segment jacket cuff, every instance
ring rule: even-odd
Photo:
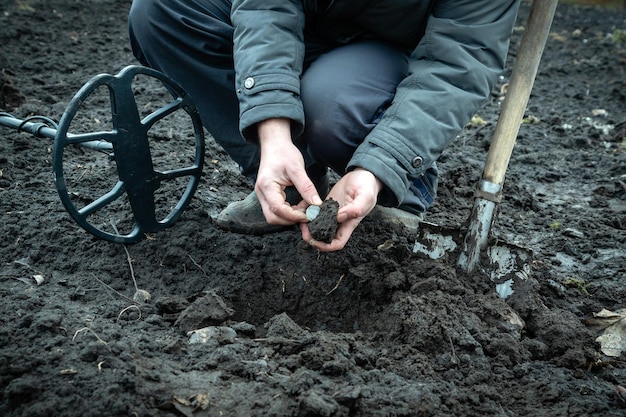
[[[356,151],[349,162],[346,171],[350,171],[358,167],[365,169],[375,175],[385,186],[378,196],[378,203],[384,206],[391,207],[396,207],[400,205],[408,189],[409,185],[406,173],[401,172],[395,159],[392,155],[386,152],[375,145],[363,143]]]
[[[371,172],[384,183],[385,188],[379,195],[379,205],[397,207],[402,202],[412,181],[423,174],[433,161],[427,161],[425,156],[419,155],[408,147],[400,145],[403,144],[392,137],[382,126],[378,126],[376,130],[376,137],[370,136],[359,146],[348,164],[347,170],[351,170],[356,167],[360,167]],[[390,146],[392,142],[396,147]],[[398,146],[404,148],[399,150]]]
[[[258,135],[256,129],[256,123],[272,118],[287,118],[292,120],[292,137],[297,137],[302,134],[304,127],[304,112],[300,97],[300,80],[291,73],[281,73],[274,72],[266,74],[260,73],[253,76],[237,77],[237,92],[240,104],[240,131],[245,139],[252,142],[258,142]]]

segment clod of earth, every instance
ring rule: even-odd
[[[12,79],[4,70],[0,72],[0,106],[4,108],[8,108],[10,109],[15,108],[23,104],[26,100],[25,96],[21,93],[13,83]]]
[[[333,239],[336,233],[338,227],[337,218],[337,214],[339,207],[338,202],[332,199],[327,199],[320,207],[319,213],[308,225],[311,234],[315,240],[321,241],[329,244]]]
[[[180,314],[174,325],[179,328],[187,332],[194,331],[200,328],[213,324],[219,324],[228,318],[233,315],[233,311],[225,302],[222,298],[213,291],[209,291],[194,301],[184,310]]]

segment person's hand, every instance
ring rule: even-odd
[[[314,185],[306,173],[302,154],[292,142],[290,124],[290,119],[269,119],[258,124],[258,129],[261,152],[260,164],[255,186],[255,191],[261,204],[264,216],[268,223],[288,225],[306,221],[304,207],[311,205],[321,205],[322,202]],[[294,185],[304,200],[303,204],[293,207],[286,201],[285,188]]]
[[[377,197],[383,186],[382,182],[370,172],[364,169],[358,168],[343,176],[332,189],[328,196],[338,202],[340,207],[337,216],[337,220],[340,224],[337,231],[335,238],[329,243],[322,242],[314,240],[305,222],[301,224],[302,238],[312,246],[321,251],[327,252],[339,250],[344,248],[352,234],[363,218],[370,213],[375,206],[377,201]]]

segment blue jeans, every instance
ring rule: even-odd
[[[233,29],[230,22],[231,0],[134,0],[129,14],[129,33],[133,53],[142,64],[159,70],[173,78],[190,94],[200,113],[204,126],[240,167],[243,174],[254,180],[260,159],[258,146],[243,139],[239,131],[238,115],[239,109],[235,90],[232,45]],[[341,176],[355,150],[378,122],[391,102],[397,85],[406,77],[408,69],[408,51],[379,41],[361,41],[340,46],[332,46],[306,39],[305,65],[301,80],[301,94],[306,120],[304,134],[294,141],[303,153],[309,174],[314,181],[325,174],[328,166]],[[434,164],[424,175],[413,182],[400,206],[404,210],[416,213],[424,212],[431,206],[436,195],[438,172]]]

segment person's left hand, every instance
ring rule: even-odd
[[[382,182],[370,172],[360,167],[344,175],[331,190],[328,196],[338,202],[340,207],[337,216],[337,220],[340,224],[335,237],[330,243],[321,242],[313,239],[306,223],[301,223],[302,238],[312,246],[321,251],[327,252],[340,250],[344,248],[352,234],[363,218],[369,214],[376,204],[378,194],[383,187]]]

